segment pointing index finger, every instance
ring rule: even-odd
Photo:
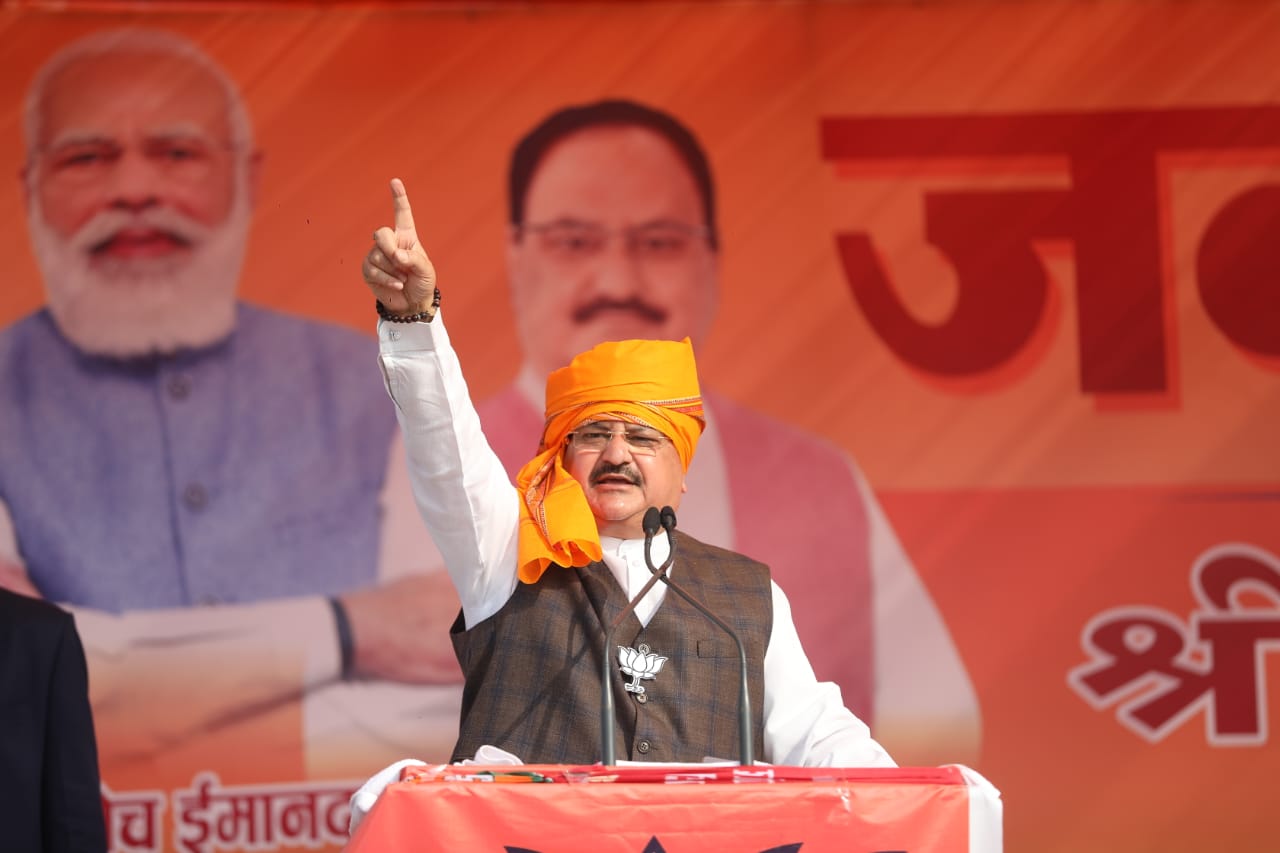
[[[397,232],[406,231],[415,231],[412,213],[405,186],[400,178],[392,178],[391,183],[394,217],[394,227]]]

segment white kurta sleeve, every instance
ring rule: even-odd
[[[496,613],[513,593],[517,580],[518,496],[501,463],[488,444],[440,313],[432,323],[397,324],[379,321],[380,360],[385,386],[395,405],[406,448],[412,490],[422,519],[440,552],[460,599],[466,625],[470,627]]]
[[[773,626],[764,662],[764,760],[781,765],[836,767],[892,767],[897,765],[883,747],[871,736],[869,727],[844,706],[839,687],[833,683],[818,681],[800,643],[787,598],[777,584],[773,583]]]

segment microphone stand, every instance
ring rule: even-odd
[[[665,574],[671,561],[670,556],[660,569],[654,568],[649,557],[649,538],[646,534],[646,564],[654,575],[651,581],[660,580],[708,619],[730,635],[738,647],[740,670],[739,719],[740,765],[751,767],[754,763],[748,678],[747,659],[744,645],[736,632],[708,608]],[[666,530],[672,554],[675,550],[674,529],[676,525],[675,513],[669,505],[660,511],[660,525]]]
[[[614,634],[621,623],[635,608],[659,580],[666,580],[666,572],[673,563],[675,550],[674,540],[670,540],[670,554],[660,567],[654,568],[651,557],[652,540],[661,524],[660,512],[656,507],[650,507],[646,512],[642,522],[645,535],[644,553],[646,565],[653,574],[636,596],[632,598],[609,627],[606,633],[602,659],[601,682],[601,729],[602,763],[608,767],[617,763],[614,739],[615,723],[615,705],[611,685],[611,660]]]

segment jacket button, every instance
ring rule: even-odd
[[[651,742],[646,739],[642,739],[637,744],[637,751],[642,754],[647,754],[650,750],[652,746]]]
[[[636,701],[641,704],[645,704],[647,701],[647,694],[636,694],[635,697]]]

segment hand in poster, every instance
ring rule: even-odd
[[[355,642],[355,669],[361,676],[399,682],[425,684],[445,684],[461,682],[459,667],[450,643],[438,641],[459,612],[460,604],[447,572],[439,571],[404,578],[382,585],[355,591],[341,596],[350,618]]]

